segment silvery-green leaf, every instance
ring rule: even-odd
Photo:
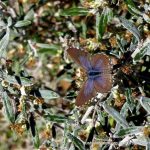
[[[145,110],[150,114],[150,98],[146,97],[141,97],[140,99],[140,103]]]
[[[4,92],[3,91],[3,88],[0,82],[0,93]]]
[[[121,129],[117,134],[114,134],[119,137],[120,137],[128,135],[137,135],[142,133],[143,131],[142,132],[143,126],[135,126],[133,127],[129,127],[125,129]]]
[[[81,24],[82,28],[82,33],[84,38],[86,38],[87,30],[87,26],[85,22],[83,20]]]
[[[41,43],[36,43],[36,46],[40,48],[51,49],[56,49],[56,50],[60,48],[60,46],[58,45],[49,44]]]
[[[124,147],[122,146],[127,147],[128,147],[130,143],[131,139],[133,139],[133,136],[125,136],[125,138],[123,138],[120,142],[119,140],[119,145],[118,143],[119,147]]]
[[[119,142],[119,146],[126,146],[127,147],[129,143],[133,143],[131,144],[142,146],[147,147],[149,143],[148,142],[144,136],[137,136],[137,138],[136,138],[133,136],[126,136],[123,140]],[[148,150],[150,149],[145,149]]]
[[[35,137],[33,137],[33,140],[34,146],[37,150],[38,149],[40,145],[40,141],[39,134],[36,126],[35,128]]]
[[[60,15],[65,16],[86,16],[88,14],[89,10],[82,7],[76,7],[74,8],[70,8],[62,11]]]
[[[142,16],[147,23],[150,23],[150,19],[148,15],[143,12],[139,11],[135,4],[134,4],[132,0],[125,0],[126,5],[127,4],[129,12],[134,15],[141,16]]]
[[[16,30],[14,30],[10,29],[10,35],[9,40],[11,41],[15,39],[13,38],[19,37],[19,35]]]
[[[48,99],[49,100],[50,99],[54,99],[59,98],[59,95],[55,92],[51,90],[47,90],[43,89],[44,90],[40,89],[38,92],[39,92],[41,98],[42,97],[44,99]]]
[[[111,50],[110,54],[114,56],[119,59],[122,57],[122,53],[119,51],[115,50]]]
[[[33,83],[28,79],[24,77],[15,76],[7,75],[3,75],[5,80],[11,84],[15,84],[25,86],[31,86]]]
[[[123,26],[133,34],[136,38],[139,43],[141,39],[141,37],[140,33],[134,24],[130,22],[126,19],[122,17],[120,17],[121,22]]]
[[[128,123],[124,117],[117,111],[112,107],[110,107],[110,106],[105,103],[107,102],[104,102],[103,105],[104,110],[116,120],[116,122],[120,123],[120,124],[123,128],[127,128],[129,126]]]
[[[132,98],[131,93],[132,95],[131,89],[127,88],[125,91],[126,101],[128,105],[128,109],[132,112],[135,106],[134,101]]]
[[[0,29],[5,28],[6,28],[6,25],[3,20],[0,20]]]
[[[21,20],[23,21],[18,21],[14,26],[18,28],[21,27],[27,26],[31,24],[31,21],[29,20]]]
[[[147,146],[147,142],[145,138],[143,137],[136,139],[132,139],[132,142],[134,145]],[[149,149],[148,148],[148,150],[149,150]]]
[[[134,0],[124,0],[126,4],[131,6],[135,7],[135,5],[133,1]]]
[[[147,142],[146,146],[146,150],[150,150],[150,138],[149,137],[145,137]]]
[[[70,133],[67,134],[68,137],[74,144],[79,150],[85,150],[85,148],[83,142],[78,138]]]
[[[10,16],[7,21],[8,24],[7,25],[9,28],[12,24],[12,18]]]
[[[144,20],[148,23],[150,23],[150,18],[147,14],[143,14],[143,16]]]
[[[100,15],[99,11],[96,15],[96,33],[97,39],[101,39],[102,38],[107,26],[108,22],[112,19],[113,15],[112,10],[106,7],[107,8],[104,8],[102,13]]]
[[[0,42],[0,56],[3,57],[1,56],[5,55],[7,46],[8,46],[10,34],[10,30],[7,26],[6,33],[3,37]]]
[[[87,110],[85,114],[83,116],[81,120],[81,123],[84,124],[86,120],[94,108],[94,106],[90,106]]]
[[[11,123],[14,123],[15,121],[15,110],[12,108],[14,107],[11,103],[10,99],[6,92],[4,91],[2,94],[2,98],[3,104],[5,111],[7,117]]]
[[[51,114],[47,113],[49,114],[45,114],[44,117],[46,120],[53,122],[59,123],[63,123],[67,121],[67,117],[57,114],[58,115]]]
[[[141,12],[136,8],[134,6],[128,5],[128,8],[131,10],[129,11],[133,13],[132,14],[138,15],[141,16],[142,14],[142,12]]]
[[[39,50],[38,52],[40,53],[47,54],[48,53],[54,55],[58,53],[59,50],[60,52],[60,45],[56,44],[50,44],[40,43],[36,43],[36,47],[40,49]]]
[[[98,109],[97,111],[98,117],[98,121],[101,122],[102,125],[105,125],[105,116],[103,111],[102,113],[102,111]]]
[[[34,18],[34,10],[32,9],[28,11],[24,18],[24,20],[28,20],[32,21]]]
[[[129,109],[127,102],[125,103],[124,104],[121,109],[120,114],[126,118],[126,117],[128,114],[128,107]],[[118,121],[115,127],[115,130],[114,130],[116,134],[120,131],[121,126],[119,122]]]
[[[124,46],[122,40],[119,36],[119,35],[116,36],[117,40],[117,43],[122,53],[126,52],[125,51],[124,47],[125,45]]]
[[[131,56],[134,60],[135,61],[141,60],[145,55],[149,55],[150,57],[150,40],[148,37],[142,45],[142,47],[137,47],[134,52],[133,52]]]

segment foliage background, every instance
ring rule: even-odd
[[[150,130],[149,126],[150,102],[150,73],[149,65],[150,45],[150,0],[115,0],[109,1],[95,0],[58,0],[54,1],[46,0],[11,0],[7,1],[0,1],[0,47],[1,65],[0,78],[1,82],[0,87],[1,94],[0,107],[1,108],[0,115],[0,149],[32,149],[36,148],[45,149],[90,149],[94,150],[101,149],[150,149]],[[114,81],[111,91],[106,95],[99,94],[96,98],[99,102],[87,105],[82,108],[77,108],[74,104],[77,93],[84,82],[85,78],[78,66],[67,56],[66,50],[69,46],[73,46],[83,48],[92,54],[103,52],[107,54],[111,58],[113,72],[112,76]]]

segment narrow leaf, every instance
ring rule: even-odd
[[[3,37],[0,42],[0,55],[2,58],[3,54],[7,53],[6,52],[6,49],[8,45],[9,41],[10,34],[10,30],[7,26],[6,33]]]
[[[15,113],[12,105],[10,101],[10,99],[7,94],[6,92],[3,92],[2,96],[3,100],[3,104],[5,111],[7,117],[11,123],[14,123],[15,121]]]
[[[148,137],[146,137],[147,144],[146,145],[146,150],[150,150],[150,138]]]
[[[150,57],[150,40],[148,37],[148,40],[147,38],[143,44],[143,46],[139,48],[138,46],[133,53],[131,54],[133,55],[131,55],[135,62],[136,61],[141,60],[145,55],[149,55]]]
[[[146,139],[143,137],[136,139],[132,139],[132,143],[135,145],[147,146],[147,144],[148,144]],[[148,150],[150,149],[145,149]]]
[[[128,114],[128,110],[129,108],[127,102],[125,103],[124,104],[121,109],[120,114],[126,118],[126,117]],[[115,133],[118,133],[120,130],[121,126],[119,122],[118,121],[115,127],[115,131],[114,129]]]
[[[83,142],[78,138],[70,133],[67,134],[68,137],[74,144],[79,150],[85,150]]]
[[[128,7],[129,12],[134,15],[138,15],[141,16],[142,14],[136,7],[133,1],[131,0],[125,0],[125,2]]]
[[[124,0],[127,5],[135,6],[132,0]]]
[[[121,129],[116,135],[115,133],[115,136],[119,136],[120,137],[128,135],[133,135],[138,134],[143,132],[142,128],[143,130],[143,127],[141,126],[133,126],[135,127],[130,127],[125,129]]]
[[[38,131],[36,127],[35,128],[35,137],[33,137],[33,140],[34,146],[37,150],[38,149],[40,145],[40,140]]]
[[[144,20],[148,23],[150,23],[150,18],[146,13],[142,12],[139,10],[138,9],[132,0],[125,0],[126,5],[127,4],[129,12],[134,15],[143,17]],[[145,10],[145,12],[146,12],[146,11]]]
[[[132,93],[131,94],[131,89],[126,89],[125,93],[126,99],[126,101],[128,105],[128,107],[132,114],[132,112],[135,106],[134,102],[131,95]]]
[[[61,14],[63,16],[86,16],[88,14],[89,10],[86,9],[81,7],[75,7],[77,8],[73,8],[67,9],[62,11]]]
[[[29,11],[28,11],[24,18],[24,20],[28,20],[32,21],[34,18],[34,10],[32,9]]]
[[[0,84],[0,93],[4,92],[3,91],[3,88],[1,82]]]
[[[143,16],[144,20],[148,23],[150,23],[150,18],[147,14],[143,14]]]
[[[41,89],[37,92],[39,92],[39,96],[44,99],[48,99],[49,100],[50,99],[54,99],[59,98],[59,95],[55,92],[51,90],[41,90]]]
[[[125,51],[125,47],[124,49],[125,44],[124,46],[122,40],[119,36],[119,35],[116,36],[117,42],[117,43],[122,53],[126,52]]]
[[[140,99],[140,103],[145,110],[150,114],[150,98],[146,97],[141,97]]]
[[[8,82],[12,84],[15,84],[25,86],[31,86],[33,83],[27,78],[17,76],[5,75],[4,74],[4,79]]]
[[[66,122],[67,118],[67,117],[59,115],[47,114],[45,115],[44,116],[44,117],[46,120],[58,123],[62,123]]]
[[[4,21],[2,20],[0,20],[0,29],[2,29],[6,27],[6,25]]]
[[[96,15],[96,29],[97,39],[101,39],[103,37],[103,33],[104,34],[108,23],[111,19],[113,15],[111,10],[108,8],[104,8],[102,13],[100,15],[99,11]]]
[[[21,27],[27,26],[31,24],[31,21],[29,20],[21,20],[23,21],[18,21],[14,26],[18,28]]]
[[[12,18],[10,16],[7,20],[7,25],[9,28],[12,24]]]
[[[142,12],[141,12],[136,8],[130,5],[128,5],[128,8],[131,10],[129,11],[134,13],[131,13],[137,15],[141,16]]]
[[[58,53],[59,49],[60,51],[60,46],[57,44],[48,44],[40,43],[36,43],[36,47],[39,48],[39,53],[44,53],[42,54],[46,53],[53,54],[53,55]]]
[[[126,19],[122,17],[120,17],[121,22],[123,26],[133,34],[136,38],[139,43],[141,39],[141,37],[140,32],[138,30],[135,25],[134,25]]]
[[[129,126],[128,123],[124,117],[118,112],[116,110],[105,103],[103,105],[104,110],[110,115],[119,123],[120,123],[123,128],[127,128]]]

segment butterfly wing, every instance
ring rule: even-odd
[[[97,70],[101,72],[100,76],[95,78],[94,83],[94,87],[97,92],[106,93],[112,88],[112,79],[111,70],[110,61],[108,56],[104,54],[97,54],[93,56],[92,55],[91,62],[92,68],[94,68],[94,70]]]
[[[108,56],[102,53],[100,54],[96,54],[92,56],[91,61],[91,66],[95,69],[103,72],[107,72],[106,73],[111,71],[110,60]]]
[[[88,53],[84,51],[82,51],[79,49],[71,47],[72,48],[68,48],[67,51],[71,58],[78,64],[85,69],[88,70],[91,66],[89,59],[90,57]]]
[[[94,87],[96,91],[102,93],[106,93],[110,91],[112,87],[112,81],[111,74],[102,74],[101,76],[97,77],[94,81]]]
[[[81,106],[89,102],[90,99],[95,96],[96,93],[94,87],[94,81],[90,79],[88,79],[83,85],[79,92],[79,93],[76,99],[76,104],[77,106]]]

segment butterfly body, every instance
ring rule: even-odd
[[[111,70],[110,64],[110,60],[108,56],[104,54],[99,54],[91,55],[88,53],[79,49],[75,48],[69,48],[67,51],[68,53],[74,61],[78,64],[86,71],[87,75],[87,79],[80,90],[76,100],[76,104],[77,106],[81,106],[87,103],[95,96],[97,92],[103,93],[107,93],[111,89],[112,85]]]
[[[89,70],[87,74],[88,74],[88,78],[94,79],[99,76],[100,76],[101,72],[93,69]]]

